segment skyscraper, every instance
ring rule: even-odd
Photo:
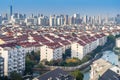
[[[12,5],[10,5],[10,16],[12,16],[13,12]]]
[[[0,25],[2,22],[2,16],[0,14]]]
[[[120,24],[120,14],[117,14],[116,19],[115,17],[116,24]]]
[[[54,16],[50,16],[49,23],[50,26],[55,26],[55,19],[56,21],[55,16],[53,17]]]
[[[68,25],[69,23],[69,16],[68,15],[64,15],[64,20],[65,18],[64,23],[64,25]]]

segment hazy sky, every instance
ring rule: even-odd
[[[103,14],[108,15],[108,14],[110,15],[114,15],[118,13],[120,13],[120,0],[13,0],[13,6],[14,12],[25,13],[29,14],[34,13],[34,14],[41,13],[42,13],[46,15],[53,14],[70,14],[70,15],[74,13],[79,13],[83,15],[87,14],[90,15],[105,15]],[[0,13],[9,13],[9,7],[11,3],[12,0],[0,0]]]

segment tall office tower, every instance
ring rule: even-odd
[[[83,19],[83,23],[87,24],[88,22],[88,16],[86,14]]]
[[[48,22],[49,20],[47,16],[42,16],[38,17],[38,25],[47,26],[48,26]]]
[[[58,26],[57,18],[61,16],[59,16],[53,15],[54,21],[54,26]]]
[[[54,26],[55,26],[55,19],[56,21],[55,17],[51,16],[50,15],[49,24],[51,27]]]
[[[61,23],[60,16],[57,16],[56,19],[57,20],[56,23],[57,26],[60,26]]]
[[[64,25],[64,15],[61,15],[57,17],[57,25],[60,26]]]
[[[118,14],[115,18],[115,20],[116,24],[120,24],[120,14]]]
[[[69,16],[68,15],[64,15],[64,25],[68,25],[69,23]]]
[[[75,23],[73,24],[80,24],[81,23],[80,14],[74,14],[74,19]]]
[[[44,17],[40,17],[42,16],[38,17],[38,25],[44,25]]]
[[[80,18],[80,14],[74,14],[74,18],[78,18],[76,19]]]
[[[7,13],[3,13],[5,14],[2,14],[2,22],[4,20],[8,20],[9,17]]]
[[[2,16],[0,14],[0,25],[2,22]]]
[[[69,25],[74,25],[75,24],[75,20],[73,16],[71,16],[70,19],[69,23],[71,24]]]
[[[19,14],[19,18],[21,19],[25,19],[26,17],[26,15],[24,14]]]
[[[45,26],[49,26],[49,20],[48,16],[44,16],[45,22]]]
[[[109,23],[108,16],[106,16],[105,19],[105,21],[104,21],[106,24]]]
[[[95,20],[95,16],[92,16],[92,19],[91,24],[94,24]]]
[[[92,20],[91,15],[88,20],[89,24],[92,24]]]
[[[98,16],[98,24],[102,24],[101,16]]]
[[[13,8],[11,4],[10,6],[10,17],[11,17],[13,13]]]

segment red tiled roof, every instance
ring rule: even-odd
[[[62,43],[64,45],[70,45],[71,43],[66,40],[59,42]]]
[[[76,43],[78,43],[82,46],[85,46],[87,44],[80,40]]]
[[[58,43],[48,43],[46,44],[49,48],[54,49],[62,47],[63,46]]]
[[[37,42],[22,42],[17,44],[21,45],[19,46],[26,47],[38,47],[43,46]]]

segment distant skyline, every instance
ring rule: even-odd
[[[0,0],[0,14],[5,13],[9,13],[9,6],[12,4],[13,6],[13,11],[14,13],[18,12],[19,13],[32,14],[32,13],[36,15],[36,14],[40,13],[41,14],[47,15],[54,14],[67,14],[71,15],[75,13],[80,13],[82,15],[87,15],[85,14],[93,16],[94,15],[105,15],[114,16],[119,13],[120,13],[120,0],[13,0],[13,3],[12,2],[12,0]]]

